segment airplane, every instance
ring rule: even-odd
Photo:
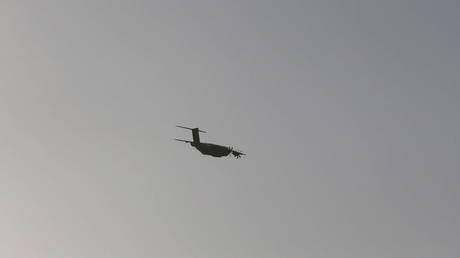
[[[192,128],[181,126],[176,125],[176,127],[187,129],[192,131],[193,141],[184,140],[180,139],[176,139],[174,140],[189,143],[204,155],[209,155],[215,157],[220,157],[227,156],[232,153],[237,159],[241,157],[241,155],[247,155],[243,153],[235,150],[233,148],[215,144],[201,142],[199,132],[206,133],[198,128]]]

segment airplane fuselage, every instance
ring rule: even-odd
[[[232,149],[228,147],[215,144],[199,142],[191,142],[190,144],[202,153],[202,154],[211,156],[218,157],[228,156],[232,151]]]

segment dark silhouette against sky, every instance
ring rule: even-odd
[[[449,258],[460,257],[460,137],[460,25],[459,2],[455,0],[315,1],[236,0],[232,1],[165,1],[51,0],[33,1],[3,0],[0,4],[0,224],[0,258],[93,258],[144,257],[181,258],[185,257],[218,258],[318,258]],[[175,142],[174,138],[190,139],[190,132],[173,128],[176,123],[204,128],[212,133],[206,134],[206,141],[225,146],[236,146],[249,155],[239,160],[209,157]]]

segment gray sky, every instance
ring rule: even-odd
[[[460,256],[460,154],[460,35],[460,3],[454,0],[358,1],[38,1],[1,0],[0,8],[0,256],[12,258],[198,257],[245,258],[261,257],[384,258],[453,258]],[[209,132],[201,140],[235,146],[249,154],[240,160],[202,156],[189,146],[173,141],[175,137],[191,139],[190,132],[175,128],[175,124],[199,127]]]

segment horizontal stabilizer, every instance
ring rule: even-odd
[[[184,140],[180,139],[176,139],[174,140],[179,141],[187,143],[191,143],[193,141]]]
[[[176,127],[185,129],[192,130],[196,129],[200,132],[205,133],[207,132],[200,130],[197,128],[193,128],[187,127],[176,125]]]

